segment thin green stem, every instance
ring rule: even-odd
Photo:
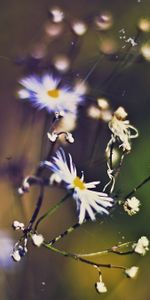
[[[132,241],[128,242],[115,246],[111,248],[109,248],[105,250],[97,252],[91,253],[81,254],[77,254],[81,257],[89,257],[98,256],[102,256],[109,253],[112,253],[120,255],[125,255],[134,253],[134,251],[133,250],[122,252],[118,250],[121,249],[125,247],[128,247],[129,245],[134,243],[135,242],[130,242]]]
[[[66,257],[69,257],[77,261],[79,261],[83,263],[91,265],[95,267],[102,268],[107,268],[120,269],[125,270],[126,268],[122,266],[119,266],[111,264],[104,264],[91,261],[84,258],[77,254],[67,252],[63,250],[64,251],[57,249],[59,248],[56,248],[49,244],[45,243],[44,242],[44,246],[49,249]]]
[[[53,214],[57,211],[64,202],[64,201],[68,199],[71,194],[69,193],[67,194],[58,202],[52,207],[47,210],[46,213],[41,216],[37,221],[35,225],[34,230],[36,231],[39,225],[43,220],[44,222],[44,219]]]
[[[145,179],[137,186],[130,192],[125,196],[125,199],[129,198],[136,193],[138,189],[139,189],[143,186],[149,181],[150,181],[150,176],[149,176]]]

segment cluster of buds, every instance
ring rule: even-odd
[[[54,143],[55,142],[56,142],[58,138],[62,135],[66,136],[65,137],[65,139],[68,143],[72,143],[70,144],[74,143],[74,139],[72,134],[68,132],[58,132],[60,133],[55,132],[49,133],[48,131],[47,135],[49,140]]]
[[[102,98],[98,98],[97,101],[97,106],[95,105],[90,106],[88,110],[88,116],[92,118],[97,119],[102,120],[107,123],[111,120],[112,116],[112,112],[110,108],[110,106],[107,100],[108,99]]]

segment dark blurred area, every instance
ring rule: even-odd
[[[71,145],[63,144],[66,152],[70,152],[80,171],[84,169],[87,182],[100,179],[102,188],[107,181],[106,170],[106,161],[104,153],[110,134],[106,122],[88,117],[88,108],[96,104],[97,98],[107,98],[113,110],[122,105],[127,111],[132,124],[139,130],[139,138],[133,141],[132,153],[126,157],[116,185],[116,193],[125,195],[150,174],[150,160],[149,156],[150,142],[149,136],[150,94],[150,31],[144,29],[139,20],[145,19],[150,21],[150,0],[78,0],[74,1],[64,0],[28,0],[24,1],[14,0],[1,0],[0,5],[0,108],[1,129],[0,164],[1,208],[0,213],[0,300],[39,300],[56,299],[75,300],[84,299],[88,300],[101,298],[113,300],[149,300],[150,291],[149,282],[150,272],[149,267],[150,261],[149,254],[145,257],[130,256],[118,257],[111,255],[98,259],[102,262],[140,266],[140,272],[135,280],[126,279],[121,272],[116,270],[104,270],[104,276],[108,289],[108,294],[98,295],[93,287],[97,279],[97,274],[91,267],[60,256],[43,248],[38,249],[30,245],[27,256],[19,263],[12,262],[9,256],[13,246],[19,237],[11,228],[12,222],[16,219],[27,224],[33,211],[39,192],[38,187],[32,187],[30,192],[22,198],[17,194],[17,189],[25,176],[34,173],[40,160],[45,159],[49,146],[46,134],[52,118],[46,111],[38,111],[27,101],[19,100],[17,96],[18,80],[26,75],[49,71],[62,77],[62,82],[72,85],[83,80],[88,86],[84,104],[79,108],[76,126],[72,126],[75,143]],[[109,217],[99,217],[96,223],[86,224],[57,244],[59,248],[78,253],[97,251],[108,248],[120,242],[136,240],[142,235],[147,235],[150,239],[149,220],[150,205],[149,200],[150,184],[148,183],[137,192],[136,196],[142,203],[140,213],[130,218],[123,210],[113,211]],[[67,203],[49,220],[41,225],[40,230],[46,238],[51,239],[77,221],[74,201]],[[54,188],[46,188],[44,203],[41,214],[62,197],[65,191]],[[61,7],[67,19],[61,23],[52,23],[50,9],[55,6]],[[78,35],[74,33],[71,26],[81,20],[87,27],[85,34]],[[60,60],[66,63],[66,70],[62,72],[62,64],[57,64]]]

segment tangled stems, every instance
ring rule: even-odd
[[[89,218],[86,218],[83,224],[78,223],[78,222],[74,224],[74,225],[70,227],[62,233],[50,241],[49,240],[49,245],[52,245],[60,240],[66,236],[71,233],[76,229],[78,228],[89,220]],[[150,176],[149,176],[146,178],[138,185],[123,198],[125,199],[120,202],[119,200],[120,205],[122,202],[123,204],[125,200],[135,194],[139,188],[140,189],[143,186],[149,181],[150,181]],[[112,248],[110,249],[105,250],[108,251],[105,253],[111,252],[122,255],[125,254],[131,254],[132,252],[132,251],[128,253],[127,252],[125,253],[117,253],[115,249],[115,252],[113,248],[113,251]],[[45,213],[45,219],[47,215]],[[126,245],[129,243],[125,243],[124,245]],[[118,246],[116,247],[118,247],[122,246],[120,245]],[[131,242],[129,242],[130,245]]]
[[[104,264],[91,261],[84,258],[82,254],[82,256],[79,254],[70,253],[63,250],[60,250],[56,248],[49,244],[45,243],[44,242],[44,246],[49,249],[66,257],[69,257],[77,261],[79,261],[86,264],[90,265],[97,268],[105,268],[120,269],[125,270],[127,269],[123,266],[119,266],[111,264]]]

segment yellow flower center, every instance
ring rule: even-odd
[[[80,188],[78,189],[84,190],[86,188],[84,183],[78,176],[74,179],[73,184],[75,188]]]
[[[58,98],[59,96],[59,90],[57,89],[51,89],[53,90],[48,90],[47,92],[48,96],[52,97],[53,98]]]

